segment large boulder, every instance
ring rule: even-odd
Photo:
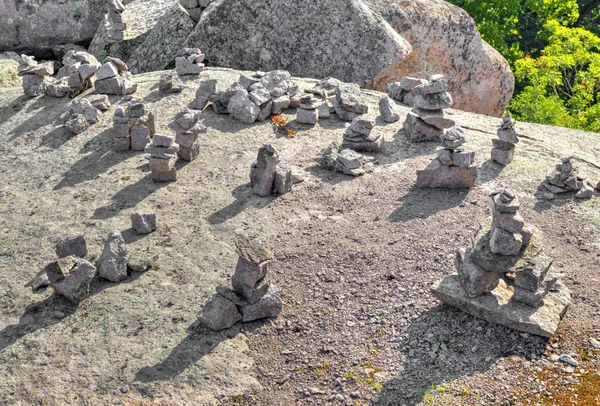
[[[405,59],[411,51],[410,45],[379,16],[371,11],[362,0],[306,0],[299,2],[284,0],[267,0],[263,1],[245,0],[234,1],[218,0],[210,4],[186,42],[185,46],[201,48],[212,65],[262,71],[284,69],[297,76],[323,78],[331,76],[350,82],[363,84]]]
[[[35,55],[39,57],[49,57],[53,55],[52,48],[57,45],[89,42],[93,37],[97,27],[103,18],[105,3],[96,1],[80,0],[44,1],[0,0],[0,52],[11,51]]]
[[[500,116],[511,98],[514,90],[514,77],[507,62],[501,55],[482,39],[474,21],[465,11],[442,0],[365,0],[375,12],[379,13],[390,25],[412,45],[413,51],[403,62],[392,64],[384,71],[376,76],[366,86],[384,92],[388,83],[397,82],[404,76],[427,77],[437,73],[443,73],[450,83],[450,91],[454,99],[454,108],[486,115]]]

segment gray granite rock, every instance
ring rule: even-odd
[[[544,286],[543,283],[553,264],[553,259],[544,255],[540,255],[531,263],[529,267],[521,269],[515,273],[515,286],[534,292],[538,290]]]
[[[192,103],[192,108],[199,110],[203,110],[206,106],[208,102],[210,97],[216,92],[216,87],[217,79],[206,79],[200,81],[195,97],[194,101]]]
[[[490,249],[492,253],[509,256],[513,256],[518,255],[522,247],[522,237],[518,234],[509,232],[498,227],[494,227],[491,232],[490,239]]]
[[[95,73],[97,80],[101,80],[109,78],[116,76],[119,72],[119,70],[115,64],[114,62],[110,61],[108,62],[103,64]]]
[[[130,131],[131,145],[131,150],[136,151],[143,151],[147,144],[151,142],[149,129],[143,124],[139,124],[133,126]]]
[[[85,117],[81,114],[72,114],[65,124],[65,126],[68,130],[74,134],[78,134],[86,130],[89,126],[89,124]]]
[[[276,168],[275,175],[272,192],[277,195],[283,195],[287,193],[292,191],[292,169],[286,165],[278,164]]]
[[[273,147],[269,144],[264,144],[259,150],[256,162],[252,165],[250,178],[252,187],[254,193],[262,197],[270,195],[275,177],[276,168],[279,161],[279,156]]]
[[[253,304],[249,304],[246,306],[241,307],[242,319],[243,322],[247,322],[267,318],[276,318],[282,310],[283,304],[282,300],[275,285],[270,284],[266,294]]]
[[[139,234],[148,234],[156,230],[156,214],[152,213],[140,213],[136,212],[131,215],[132,228]]]
[[[514,158],[514,149],[507,150],[503,150],[498,148],[493,148],[491,152],[491,159],[496,162],[504,166],[505,166],[512,162]]]
[[[449,87],[448,82],[444,79],[433,81],[427,81],[424,83],[414,87],[410,90],[412,94],[416,96],[443,93],[448,91]]]
[[[309,110],[298,108],[296,114],[296,121],[301,124],[305,124],[314,125],[318,122],[319,118],[319,110],[317,109]]]
[[[96,80],[94,84],[95,89],[96,93],[106,94],[113,95],[123,95],[123,82],[124,80],[120,74],[116,76],[100,80]]]
[[[420,188],[473,188],[477,179],[477,168],[472,166],[468,167],[444,166],[439,160],[435,159],[423,170],[417,170],[417,179],[416,186]]]
[[[432,126],[426,123],[418,116],[412,112],[409,112],[403,126],[405,132],[413,143],[422,142],[431,142],[435,141],[439,142],[443,133],[443,130]]]
[[[455,126],[456,122],[453,120],[445,117],[443,110],[427,110],[419,108],[414,108],[411,113],[414,113],[426,123],[430,125],[439,129],[449,129]]]
[[[91,106],[96,108],[100,110],[101,111],[106,111],[110,109],[111,105],[110,100],[108,96],[104,94],[95,94],[87,97],[87,100],[90,102]]]
[[[181,81],[177,72],[173,70],[166,73],[162,76],[159,82],[159,90],[166,93],[177,93],[182,91],[184,86],[182,81]]]
[[[523,217],[518,213],[502,213],[495,211],[493,213],[493,226],[501,228],[511,233],[520,233],[523,229],[525,223]]]
[[[56,245],[55,249],[56,253],[59,258],[67,257],[73,255],[80,258],[84,258],[88,255],[87,245],[86,241],[83,235],[79,235],[71,238],[69,237],[64,237],[59,240]]]
[[[65,277],[49,285],[54,289],[55,293],[65,297],[71,302],[76,304],[88,297],[90,293],[90,285],[97,274],[97,269],[90,263],[80,258],[78,262]]]
[[[455,266],[461,278],[462,284],[468,297],[473,298],[485,293],[490,292],[498,286],[499,280],[499,274],[495,272],[490,272],[472,262],[470,258],[471,250],[462,248],[457,251],[455,258]]]
[[[248,93],[244,90],[242,91],[235,93],[231,98],[227,106],[227,109],[232,116],[237,119],[246,124],[251,124],[256,121],[262,109],[250,100]]]
[[[447,92],[442,93],[418,95],[415,95],[413,101],[415,107],[427,110],[437,110],[444,109],[452,107],[453,101],[451,95]]]
[[[46,86],[46,82],[44,77],[35,75],[25,75],[22,79],[23,90],[26,97],[34,97],[45,93]]]
[[[205,304],[199,315],[199,319],[202,324],[210,329],[217,331],[229,328],[242,319],[242,316],[239,312],[236,304],[221,295],[217,294],[210,297]]]
[[[274,99],[273,98],[272,113],[275,115],[281,114],[283,110],[289,107],[290,105],[290,97],[287,95],[283,95],[279,97]]]
[[[114,231],[109,234],[105,243],[103,251],[98,261],[97,267],[98,267],[99,276],[113,282],[119,282],[127,278],[127,264],[128,258],[124,240],[120,232]]]

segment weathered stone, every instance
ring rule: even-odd
[[[525,223],[523,217],[518,213],[502,213],[495,211],[493,213],[493,226],[501,228],[511,233],[520,233],[523,229]]]
[[[330,170],[333,170],[335,166],[337,160],[341,145],[337,141],[333,141],[328,147],[324,149],[316,156],[315,160],[323,167]]]
[[[422,95],[426,95],[442,93],[447,92],[449,89],[448,82],[444,79],[433,81],[428,81],[411,89],[411,93],[416,96]]]
[[[30,97],[34,97],[45,93],[46,83],[44,77],[35,75],[25,75],[22,80],[23,89],[25,96]]]
[[[177,161],[177,157],[174,152],[172,156],[165,158],[159,158],[152,156],[149,160],[149,165],[150,169],[154,172],[168,172],[174,169],[175,165]]]
[[[111,105],[110,101],[107,95],[103,94],[94,94],[96,95],[91,95],[87,98],[91,105],[101,111],[106,111],[110,109]]]
[[[31,287],[34,293],[39,289],[50,285],[66,277],[77,264],[80,259],[75,256],[68,256],[60,259],[49,264],[45,267],[31,280],[24,286]]]
[[[151,175],[152,180],[156,182],[169,182],[176,181],[177,179],[177,172],[175,168],[174,168],[169,171],[160,172],[154,171],[153,171]]]
[[[588,199],[592,197],[595,190],[586,183],[584,181],[581,188],[576,194],[575,197],[579,199]]]
[[[319,110],[317,109],[311,110],[307,110],[299,108],[296,113],[296,121],[301,124],[305,124],[314,125],[318,122],[319,116]]]
[[[374,152],[380,152],[384,139],[382,135],[378,134],[373,137],[373,141],[368,140],[356,141],[351,141],[347,139],[344,139],[341,148],[348,148],[355,151]]]
[[[162,76],[159,83],[159,90],[166,93],[175,93],[183,91],[183,83],[180,79],[176,71],[170,71]]]
[[[71,238],[66,237],[62,238],[57,242],[55,250],[58,257],[61,258],[67,257],[72,255],[81,258],[85,258],[88,252],[87,247],[86,241],[83,235],[78,235],[78,236]]]
[[[180,76],[191,75],[198,75],[204,70],[204,65],[199,63],[195,63],[191,61],[186,57],[176,57],[175,60],[176,70]]]
[[[452,150],[447,149],[442,147],[439,147],[436,149],[437,153],[437,158],[443,165],[448,166],[452,166],[454,162],[453,161],[452,157],[453,155]]]
[[[266,103],[271,100],[271,96],[268,90],[263,88],[252,91],[249,95],[250,100],[258,106],[260,106]]]
[[[148,234],[156,230],[156,214],[152,213],[140,213],[136,212],[131,215],[132,228],[139,234]]]
[[[242,319],[243,322],[247,322],[265,318],[276,318],[282,310],[283,303],[275,285],[270,284],[267,293],[259,299],[256,303],[241,307]]]
[[[499,140],[509,143],[513,144],[517,144],[519,141],[518,137],[514,129],[510,127],[510,129],[503,130],[501,129],[497,131],[497,133]]]
[[[103,251],[98,261],[98,268],[99,276],[113,282],[119,282],[127,278],[127,262],[128,258],[124,240],[120,232],[114,231],[109,234],[104,246]]]
[[[195,99],[192,105],[193,108],[199,110],[203,110],[208,102],[211,95],[213,95],[216,91],[216,87],[217,79],[207,79],[201,81],[196,92]]]
[[[176,156],[180,149],[180,146],[174,142],[170,147],[154,146],[154,143],[146,145],[144,149],[145,152],[151,154],[151,157],[154,158],[164,160],[168,160]]]
[[[179,147],[186,148],[190,148],[194,145],[197,144],[197,139],[198,141],[199,134],[193,133],[177,133],[175,138],[175,142],[181,146]]]
[[[275,176],[276,168],[279,161],[279,156],[273,147],[269,144],[264,144],[259,150],[257,160],[251,167],[251,183],[254,193],[262,197],[268,196],[271,192]]]
[[[449,129],[455,126],[456,122],[453,120],[445,117],[443,110],[427,110],[419,108],[415,108],[411,111],[420,117],[424,122],[430,125],[439,129]]]
[[[292,172],[291,168],[285,165],[279,164],[276,168],[275,175],[272,192],[277,195],[283,195],[287,193],[292,191]]]
[[[493,148],[491,152],[491,159],[496,162],[504,166],[505,166],[512,162],[514,158],[514,149],[507,150],[503,150],[498,148]]]
[[[363,95],[362,94],[359,86],[354,83],[342,83],[337,86],[336,91],[336,100],[340,108],[347,111],[358,114],[368,114],[368,106]]]
[[[499,280],[499,274],[495,272],[489,272],[471,261],[470,256],[472,250],[462,248],[457,251],[455,259],[455,266],[461,278],[462,284],[469,298],[473,298],[485,293],[490,292],[498,286]]]
[[[69,89],[68,80],[66,79],[61,80],[57,80],[53,78],[48,78],[46,81],[45,95],[46,94],[51,97],[60,98],[65,97],[69,93]]]
[[[494,227],[491,232],[490,241],[490,249],[492,253],[510,256],[518,255],[522,247],[522,238],[519,234],[511,233],[498,227]]]
[[[241,90],[232,96],[227,106],[227,109],[232,116],[237,119],[246,124],[251,124],[255,122],[261,111],[260,107],[251,101],[246,90]]]
[[[571,302],[571,295],[567,288],[560,283],[555,284],[555,289],[551,290],[544,300],[544,306],[539,307],[534,310],[529,306],[512,299],[513,295],[513,290],[507,286],[504,281],[500,280],[498,285],[492,292],[472,298],[468,297],[463,286],[459,275],[454,274],[446,277],[432,286],[432,292],[436,298],[473,316],[520,331],[549,338],[555,334],[561,319]]]
[[[175,142],[175,137],[161,134],[156,134],[153,136],[152,143],[152,147],[172,147]]]
[[[492,225],[492,216],[484,221],[474,239],[471,256],[471,260],[486,270],[501,273],[515,273],[522,269],[527,269],[532,267],[535,262],[536,257],[540,254],[544,246],[543,239],[543,232],[536,227],[530,224],[530,230],[531,236],[525,237],[521,233],[521,240],[529,239],[529,244],[524,243],[518,255],[510,256],[493,253],[490,248],[490,229]]]
[[[414,95],[414,105],[415,107],[427,110],[437,110],[444,109],[452,107],[453,103],[452,97],[448,91],[443,93],[431,94],[418,95]]]
[[[500,139],[495,139],[493,140],[492,140],[494,148],[496,148],[503,151],[509,151],[514,149],[515,145],[511,143],[499,140]]]
[[[283,110],[289,107],[290,105],[290,97],[287,95],[283,95],[279,97],[274,99],[273,98],[272,113],[275,115],[281,114]]]
[[[250,92],[249,88],[254,85],[258,83],[260,84],[260,87],[262,89],[261,79],[259,78],[253,77],[249,77],[245,75],[241,74],[239,79],[238,81],[242,87],[246,90]]]
[[[128,260],[127,264],[128,268],[135,272],[144,272],[149,269],[152,265],[151,261],[146,254],[139,251],[135,251],[128,254]]]
[[[229,328],[242,319],[242,315],[238,311],[237,306],[231,301],[222,296],[217,294],[210,297],[199,314],[199,321],[205,326],[216,331],[223,330]]]
[[[513,194],[508,199],[504,196],[502,192],[492,195],[492,199],[494,204],[494,208],[497,212],[502,213],[516,213],[520,206],[520,202],[518,197]]]
[[[475,157],[475,153],[473,152],[460,151],[456,151],[452,152],[452,158],[453,164],[454,166],[463,167],[467,167],[473,164]]]
[[[422,142],[440,141],[443,131],[426,123],[413,112],[409,112],[403,126],[405,132],[413,143]]]
[[[91,264],[83,259],[79,259],[77,263],[65,277],[55,282],[50,285],[56,293],[66,298],[70,301],[76,304],[88,297],[90,293],[90,285],[97,273],[97,269]]]
[[[417,178],[416,187],[423,188],[473,188],[477,179],[477,168],[472,166],[468,167],[446,166],[435,158],[424,170],[417,170]]]
[[[107,62],[102,65],[95,73],[97,80],[101,80],[109,78],[116,76],[119,72],[119,71],[116,65],[112,62]]]
[[[361,134],[368,138],[372,131],[375,126],[376,121],[375,117],[364,115],[355,118],[351,123],[348,129],[355,133]]]
[[[123,72],[128,71],[128,66],[121,59],[111,56],[107,56],[102,62],[103,64],[112,63],[116,67],[119,72]]]
[[[132,126],[130,131],[131,143],[131,150],[136,151],[143,151],[148,143],[150,143],[150,134],[149,130],[146,126],[142,124]]]
[[[89,124],[94,124],[98,122],[102,114],[100,110],[96,108],[93,107],[89,107],[84,111],[83,115],[86,120]]]
[[[538,290],[544,286],[543,283],[553,263],[553,259],[544,255],[540,255],[530,264],[528,268],[523,268],[516,272],[514,281],[516,286],[533,292]]]
[[[181,147],[178,153],[178,157],[183,160],[189,162],[190,162],[194,160],[199,156],[200,152],[200,146],[198,143],[194,143],[191,147]]]
[[[549,291],[554,285],[557,281],[556,277],[549,280],[545,280],[542,284],[536,291],[532,291],[515,286],[514,290],[514,294],[512,300],[519,302],[532,307],[537,307],[541,305]]]
[[[245,267],[263,264],[272,261],[275,257],[272,251],[255,240],[250,240],[242,236],[237,236],[235,242],[236,248],[236,252],[240,258],[241,258],[246,262],[238,262],[238,267]],[[264,274],[253,281],[249,286],[253,286],[256,282],[264,276]]]
[[[119,75],[101,80],[97,80],[94,84],[95,89],[97,93],[115,95],[122,95],[123,91],[122,86],[123,88],[123,78]]]
[[[74,134],[78,134],[82,132],[88,128],[89,124],[85,117],[81,114],[72,114],[68,120],[65,124],[65,127]]]
[[[114,142],[114,146],[116,151],[129,151],[131,148],[131,139],[128,135],[127,137],[119,138],[115,138]]]
[[[422,85],[427,82],[426,81],[425,79],[416,78],[405,76],[407,77],[402,77],[399,82],[398,82],[401,88],[407,91],[411,91],[414,88],[418,86]]]

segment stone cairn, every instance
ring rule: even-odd
[[[171,127],[176,133],[175,141],[180,147],[178,154],[180,159],[190,162],[194,160],[198,157],[200,150],[200,146],[198,140],[199,135],[208,131],[201,118],[201,111],[197,110],[185,109],[177,115]]]
[[[129,95],[135,93],[138,85],[133,82],[131,72],[129,72],[127,65],[120,59],[112,57],[107,57],[103,62],[101,67],[95,72],[96,77],[95,86],[96,93],[115,95]]]
[[[149,165],[152,172],[152,179],[156,182],[163,182],[176,181],[177,178],[175,165],[178,159],[177,153],[179,152],[180,146],[175,141],[175,137],[157,134],[154,134],[152,141],[145,148],[145,152],[150,154],[149,161]]]
[[[214,111],[219,114],[229,114],[246,124],[251,124],[257,121],[264,121],[272,115],[278,115],[285,109],[296,103],[295,108],[299,107],[300,97],[306,95],[299,92],[299,87],[294,84],[288,71],[277,70],[266,73],[258,72],[251,76],[241,75],[238,82],[234,83],[225,90],[211,95],[208,99],[212,104]],[[198,92],[203,88],[203,93],[197,93],[195,105],[199,109],[204,102],[205,91],[212,88],[212,82],[201,82]]]
[[[267,318],[276,318],[282,310],[283,304],[275,285],[269,281],[268,274],[271,263],[274,259],[274,255],[270,250],[239,236],[236,242],[236,250],[239,257],[235,270],[231,280],[233,289],[225,286],[220,286],[216,288],[217,293],[209,298],[199,314],[200,322],[207,327],[216,331],[229,328],[239,321],[246,322]]]
[[[128,276],[128,268],[137,271],[145,271],[148,267],[148,263],[143,261],[132,262],[130,267],[125,241],[119,231],[113,231],[108,236],[102,253],[95,266],[86,260],[88,253],[87,243],[83,235],[72,237],[61,237],[56,245],[56,253],[59,259],[50,263],[45,267],[31,280],[24,286],[31,287],[34,293],[39,293],[49,286],[53,288],[55,293],[64,297],[76,304],[87,298],[90,294],[90,286],[96,275],[113,282],[119,282],[125,280]]]
[[[561,162],[557,164],[554,170],[547,174],[545,183],[543,184],[546,189],[552,193],[558,194],[576,191],[575,197],[579,199],[588,199],[593,196],[594,188],[589,185],[586,181],[587,177],[585,174],[579,172],[579,168],[575,165],[572,162],[573,157],[569,156],[561,159]]]
[[[375,117],[365,115],[361,115],[354,118],[350,124],[347,124],[343,135],[342,149],[348,148],[355,151],[376,152],[380,152],[384,138],[382,134],[376,131],[373,131],[376,121]]]
[[[453,102],[452,98],[448,90],[448,84],[443,75],[433,75],[428,80],[410,89],[410,93],[412,96],[411,104],[414,108],[407,116],[403,126],[404,130],[412,142],[422,142],[439,141],[445,129],[450,129],[456,125],[455,121],[445,117],[443,110],[452,106]],[[404,99],[406,103],[406,95]]]
[[[433,292],[440,300],[459,308],[475,316],[533,334],[551,336],[557,328],[557,324],[570,303],[570,292],[559,280],[552,268],[553,260],[542,254],[543,246],[543,232],[536,227],[526,224],[518,211],[520,205],[518,197],[508,188],[503,188],[491,194],[494,205],[492,218],[485,221],[474,240],[473,247],[469,249],[459,249],[455,258],[457,274],[449,276],[433,287]],[[543,307],[543,311],[536,310]]]
[[[283,195],[292,191],[292,169],[286,165],[279,164],[279,155],[271,144],[265,144],[259,149],[256,162],[252,164],[250,177],[251,181],[251,186],[254,193],[262,197],[268,196],[272,194],[279,195]]]
[[[194,75],[199,75],[203,71],[204,67],[203,63],[205,56],[198,48],[182,48],[178,53],[175,59],[176,70],[179,76]]]
[[[18,76],[22,76],[22,85],[25,96],[30,97],[34,97],[45,93],[47,81],[46,78],[51,77],[54,73],[54,69],[55,67],[53,62],[48,62],[38,63],[33,56],[28,56],[23,54],[20,58],[18,69]]]
[[[95,83],[95,73],[102,66],[93,55],[83,51],[79,51],[69,50],[63,57],[62,62],[63,66],[59,70],[55,79],[50,81],[47,86],[46,93],[53,97],[63,97],[66,95],[73,97],[90,88],[94,87]]]
[[[90,126],[98,122],[102,113],[110,108],[110,102],[106,95],[93,95],[89,97],[77,100],[72,100],[66,112],[61,117],[61,119],[67,129],[74,134],[78,134],[82,132]]]
[[[460,127],[455,127],[443,132],[441,136],[442,140],[442,145],[437,148],[437,156],[425,169],[417,171],[417,181],[416,186],[423,188],[472,188],[476,182],[477,176],[477,168],[473,165],[475,154],[470,151],[465,151],[463,144],[465,143],[464,132]]]
[[[319,119],[320,105],[323,103],[309,94],[304,96],[300,100],[300,104],[296,112],[296,121],[301,124],[306,124],[313,125],[317,123]]]
[[[113,118],[113,129],[115,136],[115,150],[120,151],[126,151],[130,150],[137,151],[143,151],[155,133],[155,124],[153,112],[149,111],[143,102],[139,100],[126,100],[116,108]]]
[[[505,166],[512,162],[514,157],[514,152],[516,145],[519,141],[518,137],[514,128],[515,122],[512,118],[510,112],[507,112],[503,118],[501,125],[497,131],[498,139],[493,139],[493,148],[491,152],[491,159],[496,162],[504,166]]]
[[[330,170],[357,177],[373,171],[373,163],[374,158],[365,156],[350,149],[345,149],[335,140],[314,159],[324,168]]]
[[[189,15],[194,21],[194,22],[198,22],[202,13],[208,6],[213,0],[180,0],[180,5],[183,6]]]
[[[172,70],[164,74],[163,74],[159,82],[159,91],[166,93],[178,93],[182,91],[184,87],[184,85],[179,76],[176,70]]]
[[[107,20],[109,24],[110,29],[108,30],[109,34],[109,38],[114,41],[124,41],[124,32],[127,26],[123,18],[123,13],[125,10],[123,3],[119,0],[109,0],[109,7],[107,16]]]

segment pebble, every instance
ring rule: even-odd
[[[574,367],[576,367],[578,366],[578,362],[570,355],[566,354],[564,354],[559,357],[559,361],[565,363]]]

